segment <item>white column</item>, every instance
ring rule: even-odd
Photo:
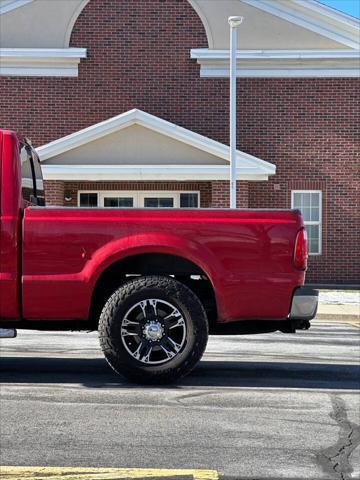
[[[237,60],[236,56],[237,50],[237,27],[243,22],[243,17],[239,16],[231,16],[228,20],[230,27],[230,208],[235,209],[236,207],[236,172],[237,168],[236,159],[236,146],[237,142],[236,129],[237,111],[236,113],[237,83]]]

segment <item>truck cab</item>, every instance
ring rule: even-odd
[[[13,132],[0,130],[0,149],[2,153],[0,157],[0,184],[1,188],[0,195],[0,258],[1,262],[0,279],[0,319],[21,319],[21,242],[22,238],[21,233],[22,212],[27,206],[45,205],[44,187],[39,157],[27,139],[20,141]]]

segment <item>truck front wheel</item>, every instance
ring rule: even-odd
[[[124,284],[107,301],[100,316],[99,329],[100,344],[107,361],[115,371],[133,381],[144,383],[170,383],[189,373],[201,358],[206,347],[208,336],[208,325],[205,311],[199,299],[189,288],[171,277],[154,276],[136,278]]]

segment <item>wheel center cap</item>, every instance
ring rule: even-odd
[[[156,321],[151,321],[147,323],[146,323],[144,327],[143,332],[146,338],[151,341],[156,341],[160,339],[163,336],[164,330],[160,323]]]

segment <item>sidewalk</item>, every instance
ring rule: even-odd
[[[352,304],[335,304],[319,303],[318,310],[317,314],[315,318],[312,322],[328,322],[345,323],[349,323],[360,328],[360,305]]]

